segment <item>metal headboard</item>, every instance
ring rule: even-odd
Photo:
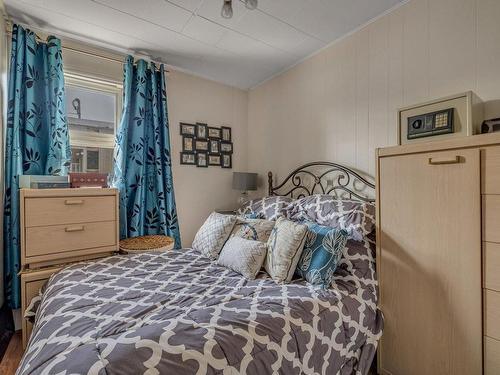
[[[275,187],[273,185],[273,176],[272,172],[268,172],[268,195],[273,195],[288,196],[292,198],[300,198],[315,194],[325,194],[334,196],[345,199],[355,199],[368,202],[374,202],[375,190],[375,184],[369,180],[369,177],[364,177],[359,173],[349,168],[342,165],[330,162],[313,162],[304,165],[294,170],[285,178],[283,182]]]

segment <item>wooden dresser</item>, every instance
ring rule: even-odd
[[[471,136],[447,141],[440,141],[379,149],[377,155],[377,264],[380,292],[380,305],[385,317],[385,326],[379,349],[379,373],[387,375],[456,374],[500,374],[500,133]]]
[[[118,193],[117,189],[93,188],[80,188],[76,189],[20,189],[20,198],[21,261],[22,265],[21,280],[21,298],[23,314],[32,299],[51,275],[61,269],[62,265],[77,261],[107,256],[118,250],[119,237],[118,216]],[[31,332],[31,324],[23,319],[22,327],[23,335],[23,344],[25,348]]]

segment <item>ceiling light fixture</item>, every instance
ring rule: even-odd
[[[233,14],[232,4],[232,0],[224,0],[221,12],[221,16],[224,18],[228,19],[232,18]]]
[[[232,0],[223,0],[223,5],[221,11],[221,16],[224,18],[228,19],[232,18],[233,15]],[[248,9],[253,10],[257,8],[258,4],[258,0],[244,0],[245,6]]]

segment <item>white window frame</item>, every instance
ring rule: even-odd
[[[70,145],[73,147],[98,148],[114,148],[115,136],[119,126],[121,117],[123,90],[123,84],[116,82],[108,81],[93,77],[76,73],[65,71],[65,85],[68,86],[92,90],[114,95],[116,104],[115,113],[115,125],[113,134],[104,134],[96,133],[94,134],[87,132],[75,130],[70,130]]]
[[[89,170],[88,165],[88,151],[95,151],[99,152],[98,158],[99,156],[98,166],[99,166],[101,162],[100,158],[101,156],[99,151],[101,148],[92,147],[84,146],[85,147],[78,146],[74,146],[72,147],[77,148],[81,150],[82,154],[82,162],[81,166],[82,171],[78,171],[77,173],[99,173],[99,167],[97,170],[93,169]]]

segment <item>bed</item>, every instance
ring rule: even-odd
[[[368,236],[361,241],[349,241],[330,289],[317,289],[299,278],[288,284],[278,284],[262,271],[255,280],[248,280],[236,273],[211,261],[192,248],[167,252],[121,255],[71,265],[51,277],[44,289],[36,314],[32,335],[17,374],[271,374],[366,374],[374,356],[383,325],[382,315],[378,309],[373,237]],[[278,195],[281,188],[299,195],[314,194],[316,189],[325,189],[322,193],[341,193],[367,200],[365,193],[374,186],[355,172],[332,163],[313,163],[306,166],[322,169],[319,175],[297,169],[286,180],[291,184],[289,188],[283,183],[274,188],[270,182],[269,195]],[[308,179],[316,187],[300,188]],[[331,172],[338,175],[332,181]],[[326,176],[329,183],[321,183]]]

